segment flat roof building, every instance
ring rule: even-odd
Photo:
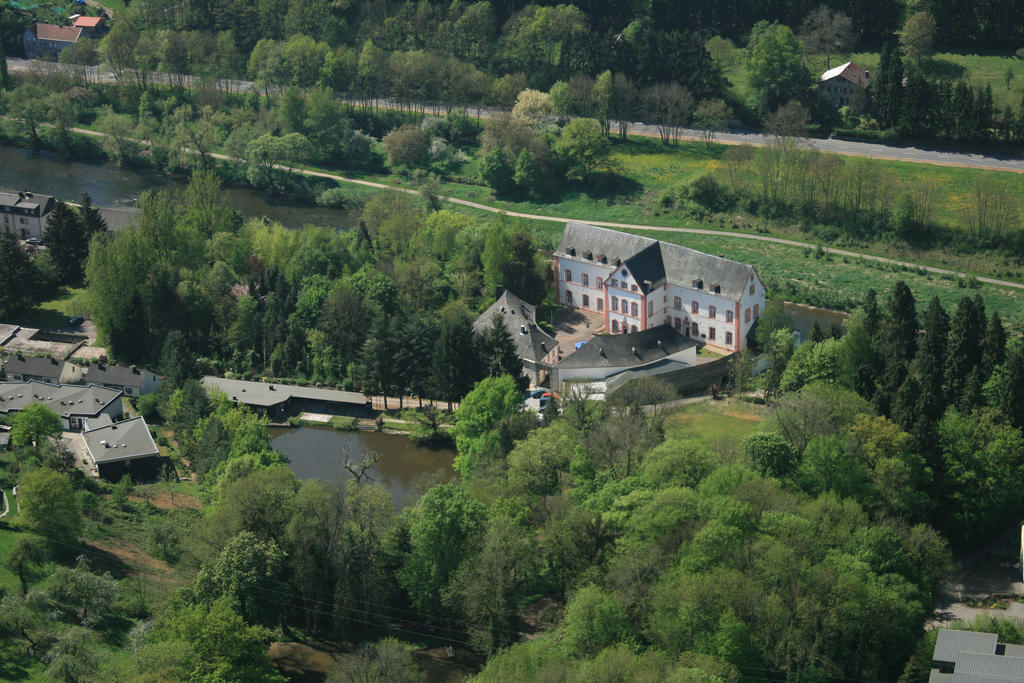
[[[108,423],[93,427],[93,420],[88,421],[87,429],[81,433],[89,456],[97,467],[99,475],[109,479],[117,479],[129,469],[143,469],[137,461],[160,456],[159,450],[143,417],[137,417],[119,422],[99,421]]]
[[[231,402],[245,404],[262,413],[274,417],[283,415],[290,409],[358,416],[365,413],[369,402],[363,393],[320,388],[232,379],[213,376],[203,376],[202,383],[207,389],[219,391],[227,395]]]

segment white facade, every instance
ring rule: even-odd
[[[662,274],[658,282],[639,281],[629,268],[631,253],[618,253],[611,257],[578,246],[556,252],[555,261],[558,280],[558,299],[561,304],[601,314],[605,316],[605,329],[612,334],[634,332],[668,324],[687,337],[724,351],[739,351],[746,348],[748,332],[764,310],[766,293],[764,285],[753,267],[704,254],[690,261],[705,265],[703,272]],[[677,245],[662,244],[662,249],[684,250]],[[593,227],[600,237],[609,231]],[[727,282],[717,282],[716,277],[728,278]],[[727,263],[727,268],[716,266]]]

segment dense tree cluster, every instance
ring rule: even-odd
[[[400,194],[378,194],[365,203],[359,227],[347,233],[311,228],[293,231],[256,220],[244,224],[217,201],[219,185],[210,174],[197,173],[184,194],[150,193],[141,198],[138,224],[115,235],[94,237],[86,266],[87,290],[93,318],[114,357],[149,362],[160,360],[168,377],[177,378],[201,356],[206,367],[249,377],[269,376],[358,385],[368,392],[396,396],[430,396],[450,401],[460,400],[479,378],[493,371],[513,371],[505,328],[480,336],[471,329],[475,312],[489,305],[498,286],[505,286],[538,303],[543,295],[543,268],[536,259],[532,234],[516,224],[502,220],[483,224],[465,215],[440,210],[425,217],[414,198]],[[200,447],[200,457],[212,457],[216,449]]]

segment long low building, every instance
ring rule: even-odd
[[[207,389],[219,391],[227,395],[232,402],[247,405],[261,413],[273,417],[279,417],[291,410],[354,416],[361,416],[369,410],[369,400],[363,393],[320,388],[232,379],[213,376],[203,376],[202,383]]]
[[[0,415],[8,419],[15,413],[34,403],[43,404],[55,411],[61,418],[64,431],[79,431],[83,429],[86,420],[98,418],[103,413],[115,420],[122,415],[122,391],[95,385],[60,385],[32,380],[23,382],[0,382]]]

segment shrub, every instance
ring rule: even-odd
[[[358,202],[350,196],[349,192],[345,188],[339,187],[333,187],[325,190],[318,195],[315,201],[318,206],[337,208],[353,208],[357,206]]]
[[[728,190],[724,187],[710,174],[705,174],[691,183],[688,190],[689,198],[711,211],[722,211],[727,210],[733,206],[735,202]]]

